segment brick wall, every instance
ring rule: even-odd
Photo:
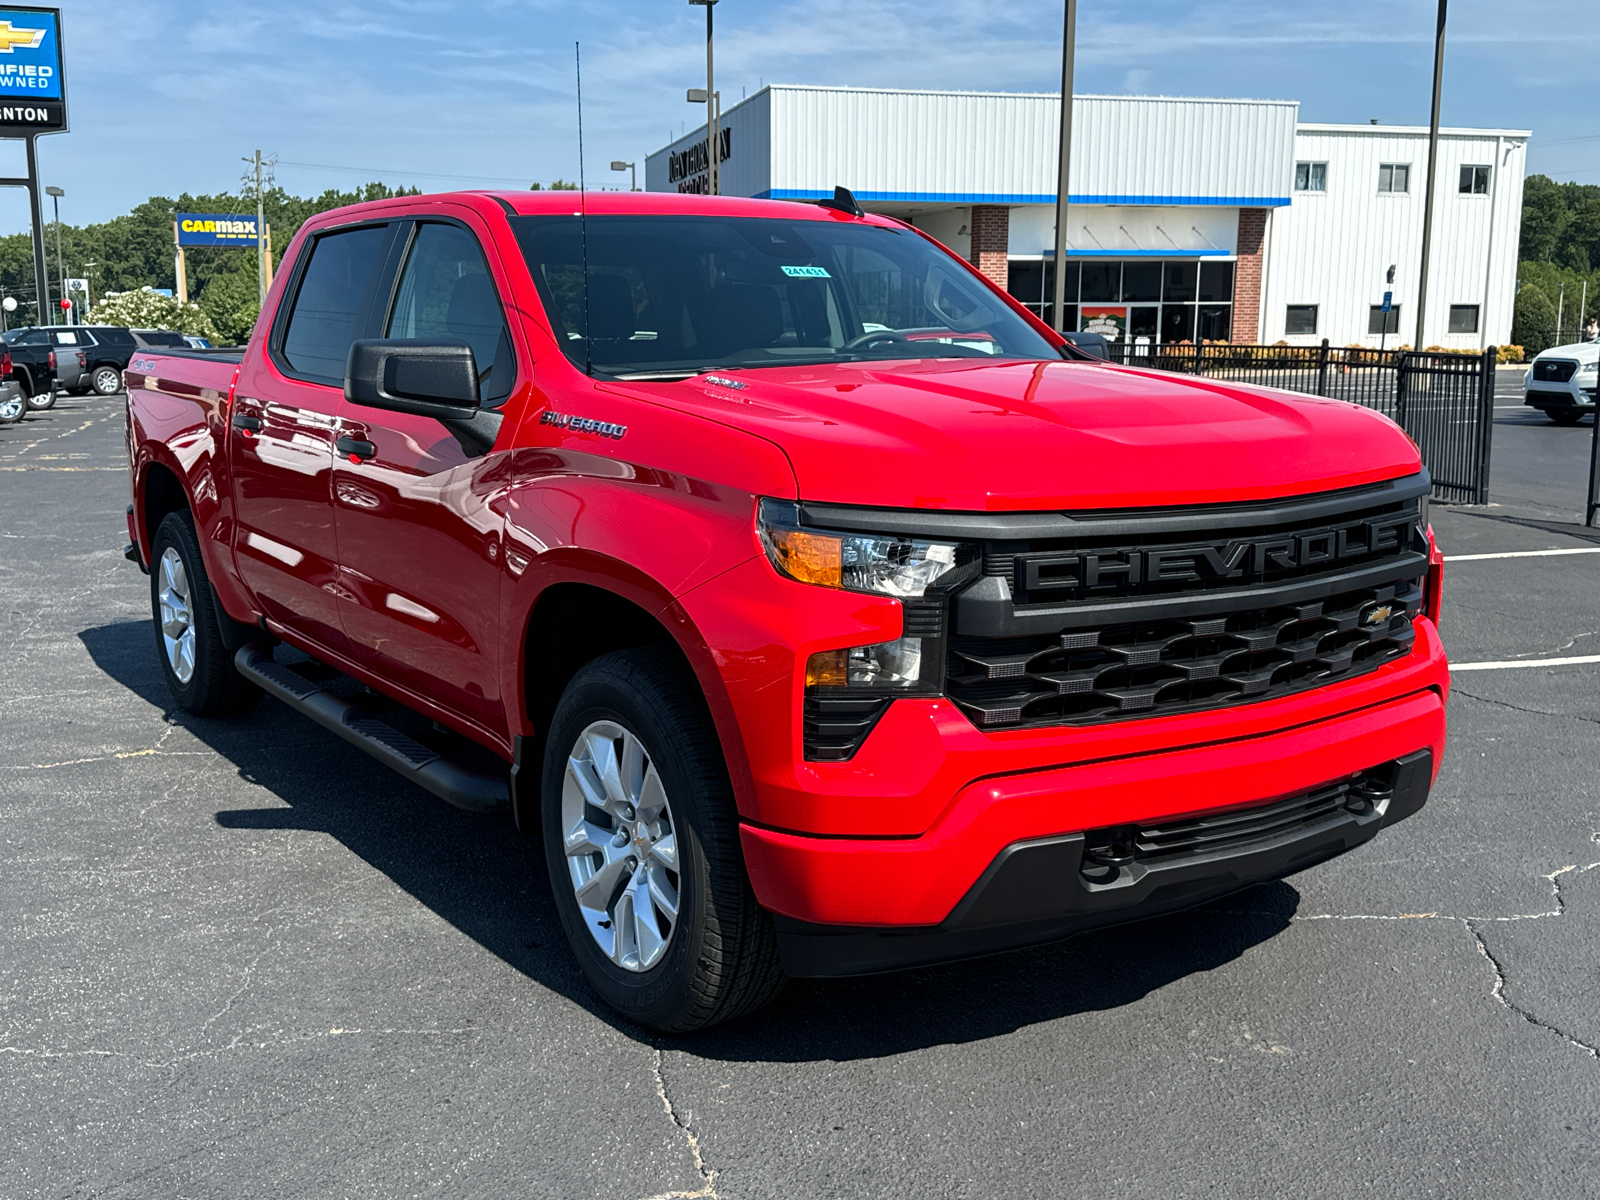
[[[1267,213],[1263,208],[1241,208],[1239,214],[1236,269],[1231,341],[1244,344],[1257,343],[1261,337],[1262,255]]]
[[[970,231],[971,237],[969,259],[979,271],[1004,290],[1008,284],[1009,207],[998,205],[976,205],[971,208]]]

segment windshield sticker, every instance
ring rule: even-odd
[[[801,266],[783,265],[782,270],[786,276],[801,278],[832,278],[826,268],[815,266]]]

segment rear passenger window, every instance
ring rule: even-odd
[[[292,370],[335,386],[342,386],[350,345],[362,331],[358,328],[369,288],[388,240],[388,227],[378,226],[325,235],[315,241],[289,317],[281,352]]]
[[[426,223],[419,225],[409,253],[385,336],[402,339],[448,339],[464,341],[471,347],[477,369],[482,403],[491,407],[509,397],[517,370],[497,291],[475,236],[456,225]]]

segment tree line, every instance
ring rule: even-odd
[[[1600,315],[1600,186],[1558,182],[1536,173],[1525,180],[1516,297],[1513,316],[1512,341],[1523,346],[1529,357],[1551,346],[1576,340],[1587,317]]]
[[[177,289],[172,225],[177,212],[226,213],[255,217],[256,195],[248,189],[242,193],[149,198],[126,214],[98,224],[60,226],[61,260],[68,278],[88,277],[94,297],[146,288]],[[188,292],[227,341],[247,339],[258,313],[257,255],[253,247],[187,247],[185,252]],[[351,191],[328,190],[314,197],[297,197],[276,186],[263,190],[262,200],[276,265],[302,223],[314,215],[346,204],[420,194],[418,189],[394,188],[376,181]],[[38,321],[31,237],[26,232],[0,237],[0,291],[19,300],[19,310],[10,317],[12,325]],[[56,226],[47,222],[45,233],[51,300],[59,300],[60,276],[57,265]]]

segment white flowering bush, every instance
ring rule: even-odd
[[[196,303],[182,303],[176,299],[147,289],[105,294],[88,314],[88,323],[119,326],[131,328],[169,330],[192,336],[201,336],[215,341],[220,340],[218,332],[210,318]]]

